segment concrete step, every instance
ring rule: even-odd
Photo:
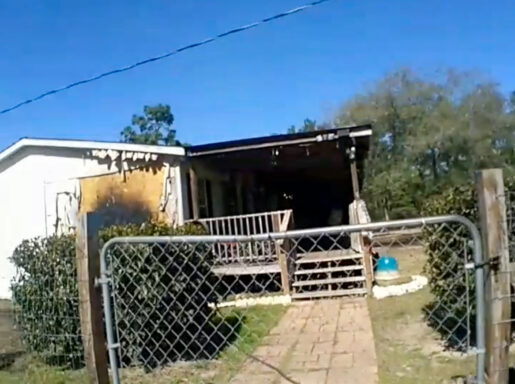
[[[330,297],[355,296],[359,296],[357,295],[363,296],[367,294],[367,290],[364,288],[356,288],[352,289],[347,289],[335,290],[329,291],[329,290],[309,292],[300,293],[296,293],[292,294],[292,299],[296,300],[307,299]]]
[[[294,275],[306,275],[322,273],[330,273],[341,272],[352,271],[363,270],[364,268],[362,264],[357,264],[359,265],[352,265],[340,267],[333,267],[309,269],[301,269],[296,271]]]
[[[321,285],[334,284],[345,283],[360,282],[365,281],[365,276],[350,276],[352,277],[333,278],[314,280],[309,280],[297,281],[293,283],[293,287],[301,287],[313,285]]]

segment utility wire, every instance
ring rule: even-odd
[[[150,58],[122,67],[82,80],[78,81],[56,89],[45,92],[35,97],[23,101],[17,104],[0,111],[0,114],[4,114],[19,108],[23,106],[40,100],[48,96],[59,93],[78,86],[99,80],[105,77],[131,70],[137,67],[168,58],[181,52],[201,46],[222,38],[257,27],[261,25],[284,17],[289,16],[329,1],[330,0],[318,0],[292,9],[247,25],[241,26],[227,31],[210,38],[176,49],[162,55]]]

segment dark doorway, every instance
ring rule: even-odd
[[[346,181],[347,175],[341,168],[336,170],[330,177],[324,177],[324,171],[316,175],[304,172],[284,172],[280,171],[257,175],[257,183],[265,193],[266,198],[260,197],[257,201],[268,202],[267,206],[262,206],[260,210],[292,209],[294,213],[295,228],[309,228],[343,224],[348,223],[348,206],[353,201],[351,183]]]

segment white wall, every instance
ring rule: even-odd
[[[13,265],[8,260],[15,248],[22,240],[38,236],[44,236],[52,234],[55,228],[56,215],[68,214],[72,222],[75,212],[61,212],[65,210],[78,210],[79,196],[77,203],[65,200],[69,194],[62,194],[58,197],[59,192],[73,192],[78,178],[117,172],[119,167],[107,160],[99,160],[86,157],[87,149],[64,149],[33,147],[28,147],[22,149],[0,163],[0,298],[10,298],[9,288],[10,282],[15,272]],[[177,164],[177,157],[173,160]]]

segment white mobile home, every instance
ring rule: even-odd
[[[9,297],[9,284],[15,272],[12,265],[8,260],[14,249],[22,240],[38,236],[46,236],[56,233],[68,233],[74,230],[78,213],[110,206],[122,205],[134,201],[140,206],[136,211],[124,209],[129,214],[139,214],[138,210],[145,209],[154,214],[164,216],[170,221],[179,222],[183,220],[182,211],[177,206],[182,206],[179,165],[185,154],[184,148],[86,141],[22,139],[0,153],[0,298]]]

